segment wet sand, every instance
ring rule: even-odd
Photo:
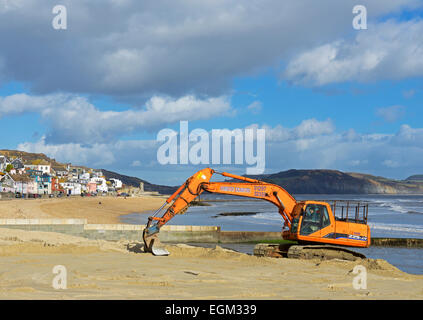
[[[423,299],[423,276],[410,275],[402,272],[383,260],[361,260],[356,262],[279,259],[256,257],[216,247],[216,249],[191,247],[186,245],[166,246],[171,253],[169,257],[155,257],[142,251],[142,245],[138,243],[96,241],[62,234],[5,229],[0,229],[0,299]],[[368,272],[367,289],[355,290],[352,285],[354,266],[359,264],[365,266]],[[67,272],[67,289],[54,289],[52,285],[55,275],[52,271],[55,265],[64,265]]]

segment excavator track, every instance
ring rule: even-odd
[[[261,256],[279,258],[310,259],[328,260],[335,259],[353,261],[367,258],[364,254],[348,249],[344,247],[329,245],[307,245],[285,244],[277,245],[279,244],[266,244],[262,243],[256,245],[254,249],[254,256]]]

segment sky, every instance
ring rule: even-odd
[[[265,174],[291,169],[328,169],[365,173],[402,180],[413,174],[423,174],[423,0],[316,1],[308,0],[253,0],[249,1],[225,0],[160,0],[154,1],[122,0],[60,1],[66,11],[53,11],[58,1],[0,0],[0,104],[1,148],[43,153],[59,161],[105,169],[141,178],[157,184],[179,185],[196,171],[207,166],[243,175],[249,164],[161,164],[156,157],[162,143],[156,139],[160,130],[169,128],[178,132],[181,121],[188,121],[190,130],[203,129],[209,132],[216,129],[265,129]],[[352,23],[357,15],[352,9],[359,4],[366,8],[366,28],[357,30]]]

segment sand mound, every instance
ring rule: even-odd
[[[30,231],[0,228],[0,255],[14,255],[24,253],[62,253],[83,254],[104,251],[115,251],[127,253],[143,253],[143,245],[137,242],[125,241],[116,242],[101,240],[90,240],[85,238],[58,233],[50,232]],[[257,257],[250,256],[246,254],[227,249],[217,246],[214,248],[205,248],[186,245],[182,244],[176,245],[166,245],[166,249],[171,253],[171,257],[215,259],[236,259],[257,260]]]
[[[388,262],[388,261],[381,259],[362,259],[360,264],[364,266],[368,269],[366,270],[372,271],[377,273],[393,275],[410,276],[412,276],[411,275],[405,272],[404,272]]]
[[[73,236],[60,233],[51,232],[31,231],[4,228],[0,228],[0,244],[4,242],[41,242],[53,245],[68,244],[74,244],[82,242],[87,241],[87,239],[80,237]]]
[[[178,244],[176,245],[167,245],[166,248],[170,253],[171,257],[194,258],[221,260],[226,259],[247,261],[254,262],[266,263],[272,258],[258,257],[252,256],[247,254],[224,248],[217,245],[215,248],[206,248],[186,245],[184,244]]]
[[[29,231],[12,229],[0,228],[0,255],[15,255],[25,253],[65,253],[82,254],[103,251],[109,251],[128,252],[127,247],[127,242],[112,242],[101,240],[89,240],[85,238],[58,233],[51,232]]]
[[[397,268],[385,260],[381,259],[373,259],[368,258],[364,259],[359,259],[355,261],[350,261],[337,259],[320,261],[315,261],[317,262],[316,266],[323,265],[329,265],[338,267],[348,271],[347,274],[353,273],[354,267],[358,265],[364,266],[368,272],[381,275],[398,276],[412,276]]]
[[[219,259],[224,259],[244,256],[248,255],[244,254],[217,246],[214,248],[207,248],[191,246],[183,244],[178,244],[173,246],[166,246],[166,249],[170,252],[173,257],[197,257]]]
[[[368,270],[379,270],[394,271],[398,271],[402,272],[400,270],[389,263],[385,260],[381,259],[363,259],[361,264],[365,266]]]

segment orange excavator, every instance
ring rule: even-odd
[[[224,194],[265,200],[275,205],[284,221],[282,235],[283,239],[294,241],[300,245],[263,245],[256,247],[254,252],[256,255],[297,257],[302,258],[310,258],[316,255],[327,255],[334,252],[350,255],[354,257],[364,258],[362,254],[349,250],[344,247],[368,247],[370,243],[370,229],[367,223],[368,207],[355,207],[355,215],[348,217],[348,207],[346,211],[346,218],[335,217],[336,204],[332,205],[326,202],[318,201],[298,201],[283,188],[277,185],[258,180],[223,172],[218,172],[210,168],[206,168],[199,171],[192,176],[172,195],[166,201],[149,219],[143,233],[144,247],[146,252],[150,252],[156,255],[169,255],[168,251],[161,247],[158,236],[161,227],[177,214],[183,214],[188,208],[192,201],[205,191],[212,193]],[[209,182],[214,174],[219,174],[225,177],[242,181],[240,182]],[[161,217],[157,217],[169,203],[170,205]],[[363,216],[360,220],[360,208],[362,209]],[[341,211],[344,213],[344,206]]]

